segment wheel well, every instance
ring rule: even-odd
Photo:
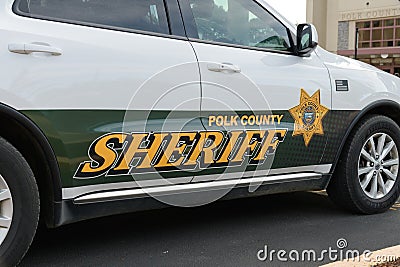
[[[373,104],[369,106],[365,109],[354,119],[344,137],[338,153],[336,157],[334,165],[331,171],[332,174],[334,174],[337,165],[341,157],[343,152],[343,148],[344,148],[347,142],[348,137],[354,130],[361,120],[367,116],[374,115],[382,115],[391,118],[400,128],[400,105],[393,101],[382,101]]]
[[[395,121],[398,126],[400,127],[400,107],[386,106],[382,106],[380,107],[376,107],[366,113],[363,117],[364,117],[367,115],[382,115],[390,118],[394,121]]]
[[[51,147],[46,138],[40,130],[35,124],[22,114],[9,107],[0,104],[0,113],[1,137],[11,143],[23,156],[31,167],[38,185],[41,204],[41,217],[48,226],[54,225],[54,202],[61,201],[61,187],[59,170],[57,162]]]

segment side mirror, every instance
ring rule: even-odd
[[[310,24],[299,24],[297,28],[297,54],[300,56],[309,56],[312,51],[318,46],[318,34],[316,29],[314,25]]]

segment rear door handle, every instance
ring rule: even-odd
[[[8,48],[10,52],[21,54],[43,53],[47,53],[54,56],[58,56],[62,55],[62,50],[58,48],[50,46],[49,44],[39,43],[35,43],[23,44],[16,43],[12,44],[9,44]]]
[[[208,69],[209,70],[215,72],[227,72],[236,73],[240,73],[241,71],[240,67],[237,66],[230,63],[211,63],[207,65]]]

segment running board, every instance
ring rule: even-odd
[[[233,189],[239,187],[244,187],[252,185],[262,185],[274,183],[281,183],[306,180],[322,179],[322,174],[314,173],[295,173],[297,174],[279,175],[262,177],[248,178],[237,180],[226,180],[207,182],[164,186],[145,188],[141,188],[122,190],[93,193],[81,196],[74,199],[74,204],[87,204],[101,202],[121,200],[140,198],[144,198],[150,196],[160,196],[193,193],[198,193],[206,191],[215,190]]]

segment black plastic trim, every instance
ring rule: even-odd
[[[189,41],[197,43],[201,43],[215,45],[227,47],[237,48],[255,51],[265,52],[279,54],[286,55],[290,55],[297,56],[294,52],[288,51],[282,51],[269,49],[254,47],[244,46],[226,43],[217,42],[202,40],[201,39],[189,38]]]
[[[181,16],[183,20],[184,25],[187,37],[190,38],[194,38],[199,39],[196,23],[189,3],[188,0],[178,0],[178,3],[180,8]]]
[[[73,200],[65,200],[61,202],[55,203],[57,213],[55,220],[55,227],[95,218],[134,212],[158,209],[171,207],[169,205],[162,203],[152,197],[146,196],[148,197],[103,202],[81,205],[75,204]],[[325,189],[330,178],[329,174],[317,179],[312,179],[275,183],[262,185],[256,192],[250,193],[248,187],[243,187],[235,188],[222,198],[221,200],[227,200],[250,197],[254,197],[271,194],[283,193],[301,191],[321,190]],[[201,197],[200,193],[188,193],[193,195],[194,198]]]
[[[62,197],[62,190],[61,177],[57,159],[56,158],[54,151],[47,138],[38,126],[27,117],[25,115],[9,106],[2,103],[0,103],[0,113],[5,115],[17,122],[32,134],[32,138],[36,138],[35,139],[43,150],[45,156],[48,162],[52,176],[52,183],[54,191],[54,201],[61,201]]]
[[[372,103],[362,110],[359,113],[353,120],[346,132],[338,149],[338,152],[333,163],[330,173],[333,174],[339,161],[344,147],[350,134],[362,118],[372,110],[381,107],[392,107],[395,109],[400,110],[400,104],[396,103],[395,101],[387,100],[380,100],[373,103]]]
[[[45,135],[37,125],[22,113],[7,105],[0,102],[0,116],[5,119],[12,122],[29,135],[28,140],[33,144],[35,144],[35,148],[40,147],[41,151],[40,152],[41,156],[47,163],[48,171],[50,176],[40,177],[36,177],[37,181],[42,184],[41,189],[46,191],[42,191],[41,200],[45,202],[41,204],[41,212],[44,216],[45,221],[48,226],[53,227],[54,225],[54,220],[55,216],[59,211],[55,210],[55,206],[54,203],[62,200],[62,187],[60,170],[56,156],[48,140]]]
[[[186,34],[179,6],[177,0],[164,0],[167,11],[167,15],[170,27],[170,31],[171,35],[184,37],[186,40]]]

